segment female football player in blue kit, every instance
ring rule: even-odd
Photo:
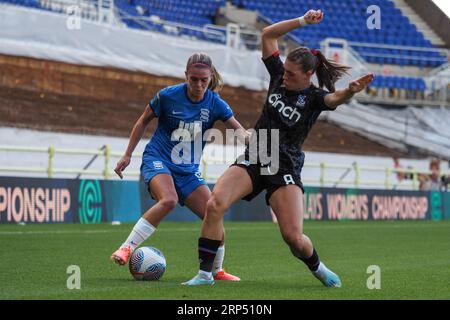
[[[262,45],[263,61],[270,75],[270,83],[267,98],[261,116],[256,125],[255,137],[260,138],[260,130],[279,130],[279,167],[272,170],[272,164],[263,163],[258,154],[254,154],[251,147],[246,150],[243,158],[239,159],[219,178],[207,203],[206,215],[203,221],[202,231],[198,243],[200,266],[198,274],[184,285],[210,285],[215,282],[211,274],[216,251],[220,245],[221,233],[223,226],[223,216],[232,203],[242,198],[249,201],[266,189],[266,201],[276,215],[282,236],[294,256],[305,263],[311,272],[327,287],[341,287],[341,279],[321,262],[310,239],[303,232],[303,186],[301,180],[301,172],[304,162],[304,155],[302,145],[313,125],[322,111],[330,111],[351,98],[354,94],[363,90],[373,79],[373,75],[369,74],[351,82],[346,89],[336,90],[334,84],[349,68],[327,60],[319,50],[302,47],[296,48],[288,54],[284,64],[279,57],[277,39],[294,29],[321,22],[324,14],[320,11],[309,10],[303,17],[279,22],[265,28],[262,33]],[[315,72],[319,81],[319,88],[311,84],[311,77]],[[248,158],[259,159],[250,164]],[[272,175],[263,174],[263,168]],[[251,137],[250,146],[256,141]],[[320,89],[325,85],[328,91]]]
[[[199,161],[205,142],[201,142],[200,152],[195,152],[194,134],[201,133],[201,138],[206,130],[210,129],[217,120],[223,121],[227,128],[234,129],[245,139],[248,134],[234,117],[231,109],[225,101],[215,91],[219,90],[222,84],[222,78],[215,68],[210,57],[202,53],[196,53],[188,59],[185,73],[186,77],[185,83],[167,87],[158,92],[147,106],[133,128],[125,155],[118,162],[115,171],[122,179],[122,171],[129,165],[132,153],[143,135],[145,129],[152,119],[158,118],[159,122],[155,133],[145,149],[141,167],[141,175],[152,197],[156,200],[156,204],[144,213],[120,248],[112,254],[111,259],[120,265],[126,264],[132,252],[155,231],[162,219],[179,203],[186,206],[202,220],[206,209],[206,204],[211,194],[204,180],[199,172]],[[222,241],[215,260],[213,273],[216,280],[240,281],[238,277],[225,272],[222,267],[224,257],[223,230],[222,231]]]

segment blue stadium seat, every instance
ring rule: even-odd
[[[369,87],[377,89],[382,88],[403,90],[407,90],[420,91],[422,92],[426,90],[426,86],[425,81],[421,78],[406,77],[392,76],[388,76],[376,75],[373,81]]]

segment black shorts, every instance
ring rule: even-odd
[[[265,197],[267,205],[270,205],[269,200],[272,194],[278,189],[283,186],[289,185],[293,184],[298,186],[304,194],[304,188],[299,175],[287,173],[279,173],[272,175],[265,175],[261,174],[261,169],[262,167],[258,164],[250,164],[248,165],[235,162],[235,163],[230,166],[237,166],[245,169],[249,175],[252,181],[253,189],[251,193],[241,199],[250,201],[257,196],[264,190],[268,191],[267,192]]]

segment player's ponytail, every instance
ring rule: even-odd
[[[207,54],[203,53],[194,53],[188,60],[186,68],[187,71],[190,67],[205,68],[209,68],[211,71],[211,80],[208,86],[208,89],[218,92],[222,89],[223,85],[223,81],[221,76],[213,64],[211,58]]]
[[[314,49],[310,51],[314,54],[318,61],[316,72],[319,83],[319,85],[321,88],[325,85],[326,88],[331,92],[335,92],[335,84],[344,74],[348,74],[348,70],[352,68],[342,65],[331,60],[327,60],[327,58],[318,50]]]
[[[213,91],[218,92],[222,90],[223,86],[223,82],[222,78],[220,74],[217,70],[213,64],[211,68],[212,74],[212,78],[211,80],[208,88]]]
[[[326,87],[331,92],[335,92],[335,84],[350,68],[350,67],[342,65],[326,58],[319,50],[314,49],[310,49],[306,47],[299,47],[290,52],[287,58],[290,61],[300,66],[303,71],[307,72],[311,70],[316,73],[320,88]]]

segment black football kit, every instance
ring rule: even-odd
[[[245,153],[237,159],[233,165],[245,168],[252,179],[253,192],[242,199],[249,201],[255,197],[263,190],[267,190],[266,199],[267,205],[270,197],[279,187],[291,184],[295,184],[303,190],[301,179],[301,171],[304,164],[305,155],[302,150],[302,145],[321,112],[335,109],[325,106],[324,98],[329,92],[316,87],[312,83],[309,88],[299,91],[288,91],[283,84],[284,66],[277,52],[263,60],[270,75],[270,83],[267,98],[261,115],[255,126],[255,131],[250,140],[250,144],[257,147],[247,147]],[[272,149],[278,151],[278,168],[272,163],[264,163],[264,159],[272,158],[276,155],[271,154],[271,143]],[[272,141],[270,132],[278,128],[279,141]],[[261,157],[261,145],[265,149],[263,154],[268,156]]]

